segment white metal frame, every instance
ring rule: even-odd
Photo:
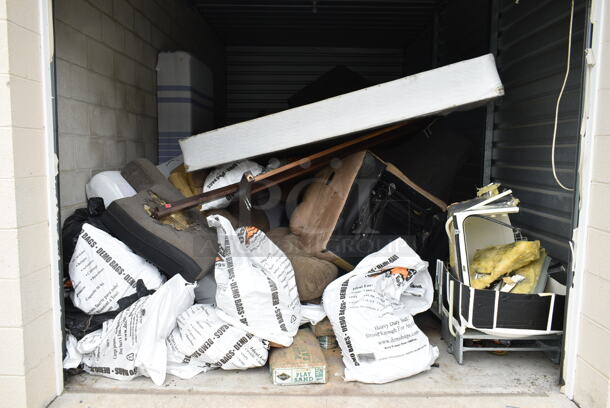
[[[466,284],[470,284],[470,268],[469,263],[471,259],[470,254],[474,254],[475,251],[482,248],[468,248],[467,235],[464,230],[466,220],[473,215],[490,216],[495,216],[501,221],[511,223],[507,215],[512,214],[519,213],[519,207],[493,208],[485,208],[482,206],[475,206],[476,210],[471,208],[465,211],[456,213],[455,216],[455,226],[454,224],[455,234],[454,238],[459,244],[459,257],[464,260],[461,264],[461,270],[457,271],[462,277],[462,281]],[[514,242],[512,229],[507,236],[511,236],[509,241],[506,236],[500,236],[499,241],[493,242],[487,245],[496,245],[510,243]]]

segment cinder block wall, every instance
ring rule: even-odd
[[[56,368],[62,359],[53,336],[60,334],[58,310],[52,310],[53,288],[52,279],[58,275],[52,273],[50,228],[54,228],[54,220],[49,221],[49,149],[49,139],[45,124],[43,92],[43,71],[49,69],[41,57],[42,34],[47,28],[41,26],[39,0],[0,0],[0,196],[2,200],[0,215],[0,407],[44,407],[55,397],[57,390]]]
[[[56,0],[54,8],[57,64],[60,193],[62,221],[76,209],[85,205],[84,186],[91,176],[99,171],[120,169],[127,162],[138,157],[146,157],[155,162],[157,154],[156,64],[158,51],[179,50],[190,52],[210,67],[214,73],[216,106],[224,106],[224,47],[218,38],[193,8],[188,7],[187,0]],[[222,112],[218,113],[217,122],[222,122]]]
[[[602,2],[603,13],[596,18],[595,30],[602,30],[602,39],[601,54],[595,56],[601,74],[599,89],[594,90],[599,98],[597,110],[594,114],[596,132],[591,136],[594,149],[589,201],[587,210],[589,214],[588,225],[581,226],[587,231],[585,267],[582,279],[582,308],[580,317],[579,342],[576,365],[574,398],[581,408],[601,408],[610,407],[610,267],[609,259],[610,249],[610,25],[610,3]]]

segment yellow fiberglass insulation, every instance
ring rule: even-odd
[[[523,267],[516,270],[514,274],[523,276],[525,279],[518,283],[510,292],[520,294],[528,294],[533,293],[536,286],[537,286],[546,257],[546,252],[544,249],[540,249],[538,261],[536,260]]]
[[[484,289],[488,287],[499,278],[527,265],[540,257],[540,241],[518,241],[510,244],[490,247],[481,249],[476,252],[470,267],[471,286],[477,289]]]

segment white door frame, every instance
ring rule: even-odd
[[[610,29],[610,21],[604,21],[604,8],[610,7],[604,0],[592,0],[589,22],[593,24],[591,48],[587,59],[586,72],[584,83],[584,98],[580,139],[580,152],[578,172],[579,203],[578,208],[578,225],[573,234],[573,282],[570,293],[566,319],[566,331],[563,373],[565,384],[563,391],[569,399],[573,399],[576,379],[576,371],[580,329],[580,317],[582,308],[583,290],[583,276],[585,272],[589,218],[590,198],[590,191],[592,176],[593,152],[593,138],[597,132],[596,117],[604,112],[599,112],[598,94],[600,74],[603,68],[610,69],[610,67],[602,67],[602,62],[600,58],[603,41],[603,31]]]
[[[52,0],[38,0],[38,4],[41,41],[41,64],[43,95],[43,112],[45,124],[45,140],[47,156],[47,210],[49,223],[48,227],[50,252],[52,303],[52,333],[40,333],[41,337],[51,335],[54,343],[55,390],[57,395],[61,394],[64,389],[62,356],[63,344],[63,335],[61,301],[61,271],[59,265],[60,260],[59,247],[59,233],[60,223],[58,207],[58,187],[57,183],[58,171],[58,161],[56,141],[56,104],[54,98],[55,79],[53,70],[54,64],[54,37]]]
[[[592,138],[596,131],[595,118],[598,113],[598,98],[597,93],[600,70],[600,60],[588,69],[589,73],[585,80],[585,99],[583,113],[583,133],[581,140],[579,167],[580,198],[579,213],[579,227],[574,232],[574,250],[573,254],[574,264],[574,273],[573,286],[570,290],[570,298],[566,319],[566,330],[564,372],[565,385],[563,390],[568,398],[573,399],[579,335],[579,319],[582,303],[582,278],[584,274],[589,206],[593,151]],[[54,77],[51,68],[54,55],[52,0],[39,0],[41,36],[41,48],[44,96],[44,111],[46,124],[48,173],[48,208],[51,262],[52,274],[56,279],[52,279],[53,299],[53,330],[52,335],[55,351],[56,391],[58,395],[63,392],[62,337],[63,330],[61,317],[60,280],[61,272],[59,266],[59,225],[57,193],[58,158],[55,149],[55,122]],[[607,28],[610,22],[602,20],[604,5],[604,0],[592,0],[591,17],[594,26],[592,51],[594,55],[600,55],[602,40],[602,33],[604,22]]]

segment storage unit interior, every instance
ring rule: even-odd
[[[530,239],[540,239],[553,258],[567,265],[573,218],[573,193],[559,188],[552,177],[550,153],[555,103],[564,75],[570,13],[569,2],[544,1],[430,0],[321,0],[143,1],[121,0],[102,2],[57,0],[55,12],[61,221],[76,208],[85,206],[84,185],[92,175],[103,170],[117,169],[140,155],[157,162],[156,57],[160,50],[186,50],[207,65],[212,71],[214,126],[219,127],[287,109],[289,97],[339,64],[360,75],[372,85],[492,52],[496,54],[499,73],[505,87],[505,96],[493,105],[451,114],[442,120],[466,146],[465,158],[445,199],[449,203],[473,197],[476,187],[492,180],[511,188],[521,201],[521,212],[512,219]],[[434,393],[535,394],[556,392],[560,369],[542,353],[510,353],[504,356],[472,352],[459,367],[440,339],[438,323],[432,316],[422,316],[418,322],[441,352],[439,367],[402,381],[381,386],[341,383],[338,350],[327,353],[331,370],[328,385],[286,389],[272,386],[266,369],[202,374],[191,380],[169,379],[169,391],[300,394],[321,393],[387,395]],[[560,110],[556,154],[558,175],[567,186],[574,186],[580,106],[582,53],[585,5],[577,1],[572,39],[572,68]],[[146,390],[155,386],[143,377],[126,384],[87,375],[67,377],[67,389],[108,391],[120,387],[129,390]],[[406,157],[417,152],[402,152]]]

